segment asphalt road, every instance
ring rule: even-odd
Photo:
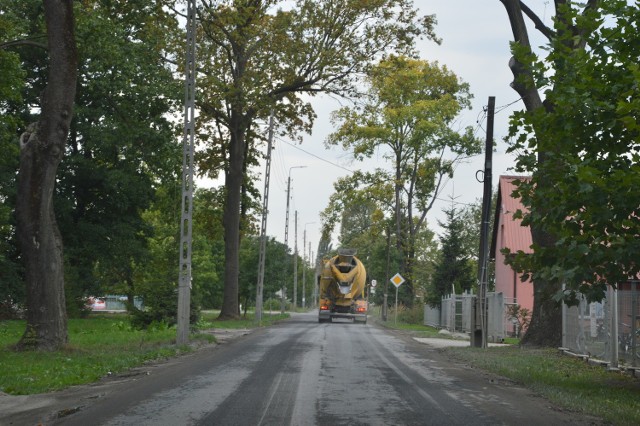
[[[95,385],[78,387],[60,393],[14,399],[12,406],[6,397],[0,398],[0,424],[5,425],[130,425],[498,425],[521,425],[598,424],[595,420],[553,408],[547,401],[506,380],[477,371],[446,358],[441,349],[398,333],[381,329],[370,323],[366,325],[344,322],[318,324],[316,314],[297,314],[278,325],[258,330],[165,363],[142,367],[124,376],[107,379]]]

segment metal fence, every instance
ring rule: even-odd
[[[119,295],[108,295],[101,297],[95,299],[105,302],[99,305],[94,305],[93,310],[116,311],[126,311],[126,307],[127,297]],[[143,299],[137,296],[134,299],[134,306],[139,309],[143,309]]]
[[[601,303],[588,303],[584,297],[579,297],[579,305],[571,307],[563,306],[563,347],[577,354],[592,357],[608,363],[613,367],[617,367],[621,364],[635,367],[640,365],[640,310],[638,306],[638,298],[640,294],[640,283],[635,281],[619,285],[617,291],[610,287],[605,300]]]
[[[563,347],[572,352],[606,362],[613,367],[624,366],[640,367],[640,281],[632,281],[619,285],[617,290],[609,288],[606,299],[599,303],[588,303],[584,297],[579,297],[579,305],[571,307],[563,306]],[[440,309],[425,305],[424,312],[424,324],[438,328],[443,328],[453,332],[471,333],[476,296],[470,292],[460,295],[449,295],[442,298]],[[514,299],[504,298],[502,293],[487,293],[487,338],[489,342],[500,342],[506,337],[518,335],[518,322],[508,317],[507,308],[517,303]]]
[[[439,311],[439,321],[437,325],[433,324],[434,312],[428,313],[426,311],[437,311],[437,308],[432,308],[425,305],[425,318],[431,318],[432,326],[446,329],[453,332],[471,332],[471,318],[475,297],[472,293],[465,293],[461,295],[454,294],[443,297],[441,301],[441,307]]]
[[[442,298],[440,309],[426,305],[424,309],[424,324],[433,327],[446,329],[452,332],[472,333],[472,322],[475,311],[476,296],[472,293],[465,293],[461,295],[449,295]],[[487,294],[487,339],[491,342],[501,342],[506,336],[510,335],[509,330],[514,329],[514,325],[507,316],[507,305],[513,304],[513,300],[506,300],[501,293],[494,293],[492,292]]]

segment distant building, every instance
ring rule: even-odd
[[[495,261],[495,291],[503,293],[506,302],[518,304],[522,308],[533,310],[534,291],[532,281],[522,281],[519,274],[510,266],[505,264],[506,258],[501,250],[508,247],[513,254],[520,250],[526,253],[531,253],[532,238],[530,228],[521,224],[521,220],[513,218],[513,214],[519,209],[525,212],[529,212],[518,199],[512,197],[512,193],[516,188],[513,181],[517,179],[522,180],[529,180],[529,177],[517,176],[499,176],[498,191],[490,255]]]

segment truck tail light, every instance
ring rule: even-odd
[[[329,310],[329,307],[326,305],[321,305],[320,308],[320,310],[324,311]]]

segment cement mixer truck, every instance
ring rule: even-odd
[[[351,319],[355,322],[366,324],[368,304],[365,298],[366,271],[364,265],[355,255],[355,250],[341,249],[337,255],[324,263],[322,270],[318,277],[319,297],[319,323],[330,322],[335,318],[342,318]]]

